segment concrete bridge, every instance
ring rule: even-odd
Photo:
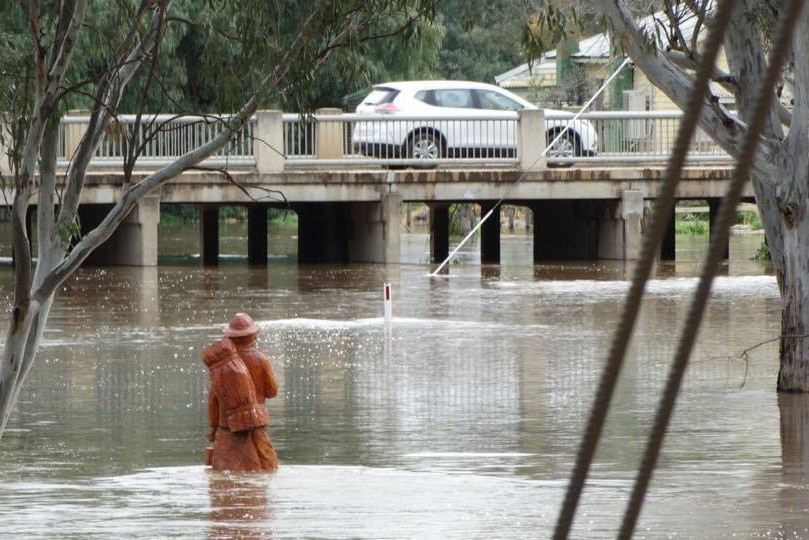
[[[420,125],[450,120],[433,118],[345,115],[333,110],[322,110],[310,118],[270,111],[260,112],[225,152],[203,163],[200,170],[187,171],[141,203],[113,237],[95,253],[92,262],[103,264],[152,265],[157,263],[157,228],[161,203],[197,204],[200,214],[200,244],[203,263],[215,263],[218,257],[218,209],[225,205],[245,206],[248,214],[248,256],[251,263],[267,263],[267,210],[273,207],[290,208],[298,214],[298,255],[300,262],[398,262],[401,208],[404,202],[424,202],[430,207],[431,259],[442,261],[449,251],[449,204],[462,202],[479,204],[483,213],[499,202],[527,207],[533,211],[535,261],[571,259],[633,259],[638,256],[645,223],[662,185],[665,161],[679,121],[678,113],[591,113],[578,120],[592,122],[599,134],[599,153],[593,157],[546,157],[543,152],[549,125],[541,110],[498,117],[451,119],[465,130],[493,123],[492,133],[512,130],[514,151],[477,152],[428,161],[408,159],[407,154],[389,158],[363,156],[355,151],[350,141],[358,123],[404,121]],[[140,131],[143,151],[131,180],[136,182],[221,130],[221,117],[153,116]],[[88,175],[80,213],[82,229],[96,226],[121,193],[123,156],[121,140],[108,139],[99,148]],[[708,200],[712,222],[733,167],[728,157],[704,142],[696,142],[689,167],[684,170],[677,197]],[[88,118],[74,113],[63,120],[60,167],[66,168]],[[499,219],[490,219],[481,230],[481,261],[499,263]],[[626,145],[620,134],[634,134],[639,127],[627,122],[642,122],[643,144]],[[674,258],[673,215],[671,228],[660,257]],[[132,133],[127,117],[121,117],[122,133]]]

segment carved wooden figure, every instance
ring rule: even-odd
[[[216,470],[243,471],[274,470],[278,467],[276,454],[266,430],[269,421],[269,417],[264,400],[277,395],[277,385],[268,358],[253,347],[259,328],[247,314],[239,313],[232,320],[223,338],[204,349],[204,362],[209,369],[211,380],[209,402],[209,415],[210,425],[209,440],[213,442],[213,447],[206,455],[206,462]]]

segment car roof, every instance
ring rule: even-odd
[[[408,90],[421,89],[426,87],[430,89],[440,89],[469,88],[483,89],[498,88],[494,85],[486,83],[471,81],[441,80],[420,80],[418,81],[396,81],[377,84],[373,85],[373,88],[392,88],[398,90]]]
[[[443,80],[420,80],[416,81],[398,81],[376,84],[371,88],[378,90],[385,89],[391,89],[411,95],[419,90],[454,89],[472,89],[493,90],[506,95],[519,103],[525,108],[535,109],[537,106],[524,98],[498,86],[486,83],[471,81]]]

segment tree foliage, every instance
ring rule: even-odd
[[[445,29],[445,33],[439,58],[441,74],[448,79],[464,79],[488,82],[493,82],[494,76],[514,68],[525,60],[519,39],[522,30],[531,7],[523,0],[443,0],[440,4],[440,16]]]

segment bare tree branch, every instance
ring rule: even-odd
[[[117,106],[124,89],[153,47],[164,27],[166,11],[162,9],[154,9],[149,29],[144,37],[133,45],[132,49],[121,55],[122,56],[105,79],[107,83],[100,85],[87,129],[69,166],[65,181],[65,190],[57,221],[57,229],[67,228],[73,220],[77,210],[87,168],[94,152],[100,143],[112,114],[117,110]],[[142,8],[137,15],[142,16],[148,12]]]
[[[712,80],[720,85],[727,90],[735,95],[740,89],[739,79],[714,65],[712,76]],[[665,52],[666,57],[681,68],[690,70],[694,69],[698,60],[698,55],[693,56],[688,56],[680,51],[670,50]],[[780,122],[787,127],[791,124],[793,113],[782,104],[778,103],[778,110]]]
[[[68,64],[78,42],[78,35],[86,13],[87,5],[87,0],[66,0],[63,4],[63,9],[60,15],[60,27],[64,18],[68,20],[67,27],[64,32],[63,39],[54,46],[55,53],[48,73],[48,85],[47,92],[55,100],[57,93],[57,89],[61,86]],[[72,4],[73,10],[69,9]]]

